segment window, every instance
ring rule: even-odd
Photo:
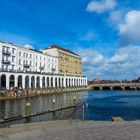
[[[30,67],[32,65],[32,61],[30,61]]]
[[[3,52],[9,53],[10,49],[9,47],[5,46],[3,46]]]
[[[21,65],[21,59],[19,59],[19,65]]]
[[[2,65],[2,69],[4,70],[4,65]]]
[[[12,65],[12,70],[14,70],[14,65]]]
[[[28,57],[28,53],[26,53],[26,59]]]
[[[30,54],[30,58],[32,58],[32,54]]]
[[[8,70],[8,65],[6,65],[6,70]]]
[[[15,48],[12,48],[12,52],[14,55],[15,51]]]
[[[25,57],[26,53],[25,55],[25,51],[23,56]]]
[[[12,56],[12,62],[14,62],[14,58],[16,57]]]
[[[7,46],[7,51],[5,52],[9,52],[10,50],[9,46],[8,48]]]
[[[36,63],[36,68],[37,66],[37,61]]]
[[[5,46],[3,46],[2,50],[3,48],[3,52],[5,52]]]
[[[21,56],[21,50],[19,53],[19,56]]]

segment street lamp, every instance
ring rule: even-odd
[[[53,98],[52,103],[52,108],[54,111],[56,101],[55,98]]]
[[[74,95],[73,100],[74,107],[76,105],[76,101],[77,99]]]

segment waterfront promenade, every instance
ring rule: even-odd
[[[71,92],[77,91],[90,90],[140,90],[140,83],[111,83],[109,84],[91,84],[86,86],[72,87],[66,87],[68,88],[64,87],[48,88],[40,88],[34,89],[36,88],[23,89],[15,88],[11,90],[10,89],[8,90],[0,90],[0,100],[15,99],[15,98],[18,99],[29,97],[34,97],[42,95],[47,95],[60,93]]]
[[[5,90],[0,90],[0,100],[4,100],[19,99],[31,97],[35,97],[43,95],[59,94],[64,93],[71,92],[80,91],[89,90],[89,87],[85,86],[81,87],[65,88],[50,88],[34,89],[21,89]]]
[[[42,122],[13,126],[10,128],[6,128],[0,129],[0,140],[140,140],[140,121],[124,122],[108,122],[110,121],[105,122],[83,121],[70,120],[67,120],[63,121],[58,121]]]

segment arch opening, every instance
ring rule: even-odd
[[[37,88],[40,88],[40,77],[38,75],[36,82]]]
[[[31,88],[35,88],[35,77],[33,75],[31,78]]]
[[[45,88],[45,77],[43,77],[42,80],[42,87]]]
[[[59,86],[57,84],[57,76],[55,79],[55,87]]]
[[[113,86],[113,90],[123,90],[122,87],[118,86],[114,87]]]
[[[22,87],[22,76],[20,74],[18,77],[18,87]]]
[[[100,87],[93,87],[94,90],[100,90]]]
[[[51,77],[51,87],[53,87],[53,77]]]
[[[102,87],[103,90],[110,90],[110,87],[109,87],[105,86],[107,87]]]
[[[1,76],[1,87],[2,89],[6,89],[6,76],[7,75],[3,74]]]
[[[15,76],[14,75],[10,75],[9,84],[10,89],[11,88],[15,86]]]
[[[25,79],[25,88],[29,88],[29,76],[26,76]]]

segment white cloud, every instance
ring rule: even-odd
[[[119,31],[122,38],[125,39],[126,42],[133,42],[140,41],[140,27],[139,29],[140,25],[140,11],[132,10],[134,11],[130,11],[126,14],[125,18],[125,22],[124,23],[119,25]]]
[[[113,23],[117,24],[121,23],[123,19],[124,13],[122,10],[114,10],[116,11],[111,11],[109,17],[109,21],[111,21]]]
[[[83,59],[83,66],[84,74],[88,76],[89,79],[93,79],[93,77],[97,75],[100,76],[105,79],[132,79],[137,77],[140,76],[140,61],[138,61],[138,60],[140,53],[140,46],[128,46],[124,47],[117,49],[115,53],[112,57],[108,58],[105,56],[91,49],[80,49],[80,54]]]
[[[30,38],[26,36],[27,37],[19,35],[11,33],[5,32],[0,32],[0,40],[3,41],[11,42],[15,44],[20,45],[22,46],[28,42],[29,43],[33,43],[33,42]]]
[[[115,7],[117,3],[116,0],[103,0],[99,1],[91,1],[87,6],[86,10],[89,12],[94,12],[101,13],[107,11],[113,10]]]
[[[82,49],[80,48],[78,52],[79,54],[82,58],[82,65],[85,76],[86,74],[91,80],[91,75],[92,77],[95,73],[94,74],[95,70],[94,68],[96,65],[100,65],[103,61],[104,63],[104,58],[102,54],[99,53],[92,49]],[[97,67],[96,68],[97,70]]]
[[[85,35],[80,38],[80,40],[89,41],[94,40],[95,36],[95,35],[93,31],[88,31]]]
[[[93,64],[97,64],[102,62],[104,58],[102,57],[104,56],[95,51],[91,49],[81,49],[80,48],[79,53],[82,57],[82,59],[83,63],[87,63],[87,62],[91,64],[92,65]]]
[[[34,47],[33,46],[29,44],[25,44],[24,47],[27,48],[34,49]]]
[[[125,62],[127,58],[128,60],[129,58],[129,54],[126,53],[128,52],[125,52],[121,53],[123,52],[119,52],[123,50],[121,49],[109,60],[112,62],[118,63],[116,62],[120,63],[118,62]]]

